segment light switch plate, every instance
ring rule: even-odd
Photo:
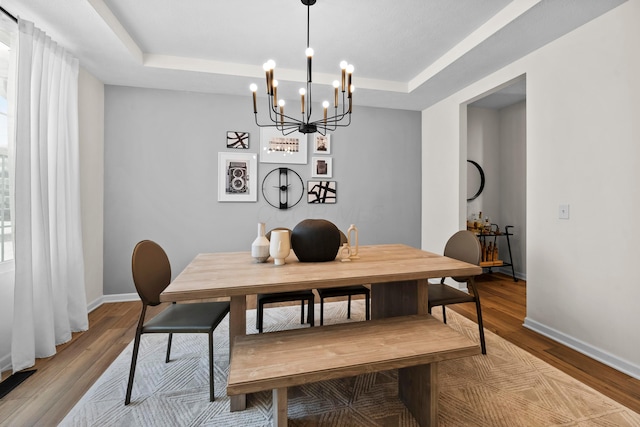
[[[559,205],[559,219],[569,219],[569,205],[567,204],[563,204]]]

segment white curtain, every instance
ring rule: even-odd
[[[28,21],[19,20],[19,30],[16,84],[14,192],[15,272],[14,313],[12,329],[12,367],[14,372],[34,365],[35,358],[52,356],[56,351],[55,346],[71,340],[71,332],[87,330],[88,320],[84,281],[84,267],[81,234],[78,123],[78,61]]]

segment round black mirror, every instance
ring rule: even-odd
[[[485,184],[485,177],[484,172],[481,166],[476,162],[471,160],[467,160],[467,201],[472,201],[478,197],[482,192],[484,188]]]

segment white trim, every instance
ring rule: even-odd
[[[88,304],[87,308],[89,313],[93,311],[102,305],[106,303],[127,302],[134,301],[138,301],[141,299],[137,293],[128,293],[126,294],[120,294],[104,295],[101,297]]]
[[[547,337],[604,364],[633,377],[640,380],[640,366],[634,364],[590,345],[586,343],[540,323],[527,317],[526,317],[522,326]]]
[[[132,37],[113,13],[103,0],[87,0],[90,4],[114,34],[122,43],[139,65],[143,63],[143,53],[137,42]]]

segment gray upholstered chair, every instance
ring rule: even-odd
[[[257,294],[256,327],[259,333],[263,333],[264,313],[264,306],[267,304],[271,304],[283,302],[297,301],[301,301],[301,324],[304,324],[304,304],[306,300],[308,304],[307,322],[312,328],[315,324],[314,319],[315,315],[314,312],[315,296],[312,290],[300,290],[302,291],[297,291],[273,293]],[[270,241],[271,232],[274,230],[289,230],[289,237],[292,231],[286,228],[279,227],[269,231],[266,236]]]
[[[326,288],[321,288],[317,289],[320,300],[320,325],[323,325],[323,308],[325,298],[348,296],[347,316],[350,320],[351,312],[351,300],[354,295],[365,295],[365,319],[370,320],[370,289],[363,285],[352,285],[354,286],[349,286]],[[349,241],[346,236],[341,230],[340,232],[341,237],[340,246]]]
[[[139,347],[142,334],[153,333],[169,333],[165,362],[169,363],[172,339],[173,333],[207,333],[209,337],[209,365],[210,401],[214,401],[213,346],[213,331],[230,310],[230,302],[213,302],[186,304],[172,304],[160,313],[149,320],[145,321],[145,317],[148,306],[156,306],[160,304],[159,295],[169,284],[171,280],[171,270],[169,260],[164,250],[155,242],[148,240],[140,241],[135,247],[132,256],[132,269],[134,284],[142,302],[142,308],[135,337],[130,372],[125,401],[125,406],[130,403]]]
[[[469,293],[460,290],[445,284],[445,278],[442,278],[440,283],[433,284],[429,284],[428,297],[428,312],[431,313],[432,307],[438,306],[442,306],[443,320],[446,324],[446,315],[445,306],[454,304],[463,303],[474,302],[476,306],[478,324],[481,344],[482,354],[486,354],[486,350],[480,300],[480,297],[475,286],[474,277],[453,277],[451,278],[460,283],[466,283],[469,291]],[[466,262],[472,264],[479,265],[481,258],[481,246],[475,234],[467,230],[462,230],[455,233],[448,241],[444,250],[444,256]]]

